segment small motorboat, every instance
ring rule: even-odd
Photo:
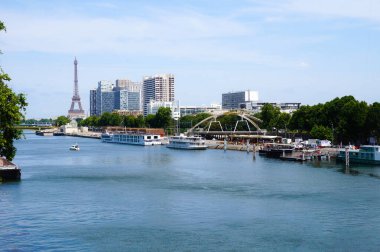
[[[80,149],[78,144],[75,144],[73,145],[69,148],[70,150],[79,151]]]

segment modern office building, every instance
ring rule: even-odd
[[[179,101],[163,102],[165,101],[157,101],[151,100],[147,105],[147,115],[150,114],[156,114],[159,108],[163,107],[168,108],[170,108],[172,113],[172,118],[177,119],[181,117],[180,110]]]
[[[115,95],[115,109],[118,110],[139,111],[141,110],[141,91],[133,92],[126,90],[120,90],[118,91],[114,91]]]
[[[90,91],[90,116],[97,115],[96,109],[97,95],[97,90],[95,89],[91,90]]]
[[[248,102],[258,102],[259,98],[258,92],[256,91],[247,90],[245,91],[235,92],[231,92],[222,94],[222,109],[239,109],[240,104]]]
[[[105,112],[109,112],[110,107],[109,102],[110,104],[109,98],[110,100],[110,95],[106,95],[106,98],[103,98],[104,93],[111,92],[113,91],[114,85],[111,81],[105,80],[103,80],[98,82],[98,87],[96,93],[96,115],[98,115],[98,116]],[[104,102],[107,101],[107,106],[104,105]],[[106,109],[107,109],[107,111],[103,110]]]
[[[259,102],[248,102],[240,104],[240,107],[256,113],[260,112],[262,108],[265,104],[270,104],[274,106],[279,108],[281,112],[286,113],[292,113],[300,108],[301,104],[302,103],[279,103],[263,102],[257,103]]]
[[[103,80],[98,82],[98,88],[95,90],[90,90],[90,108],[92,108],[91,115],[100,115],[105,112],[113,112],[114,110],[123,111],[133,111],[138,113],[141,109],[141,83],[135,82],[128,80],[122,80],[118,79],[115,86],[111,81]]]
[[[146,76],[143,80],[143,91],[142,89],[143,97],[143,107],[145,117],[148,113],[148,105],[151,101],[162,102],[170,102],[174,101],[174,75],[170,74],[161,74],[163,75]]]
[[[113,91],[109,91],[111,92],[102,92],[101,95],[101,114],[105,112],[112,112],[115,108],[115,92]]]
[[[181,116],[192,115],[190,114],[207,113],[213,113],[218,111],[222,111],[222,106],[219,104],[212,104],[209,106],[180,106],[180,112]]]

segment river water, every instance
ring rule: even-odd
[[[18,152],[14,162],[22,168],[22,182],[0,183],[0,251],[337,251],[378,251],[380,246],[380,168],[366,167],[355,167],[357,174],[342,173],[342,166],[327,162],[302,164],[257,157],[254,161],[252,155],[244,152],[214,150],[198,151],[185,151],[169,149],[163,146],[145,147],[102,143],[97,139],[62,137],[42,137],[26,132],[26,139],[17,141]],[[82,147],[79,152],[69,151],[69,147],[76,142]]]

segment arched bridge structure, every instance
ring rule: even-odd
[[[250,113],[246,111],[229,111],[231,112],[219,113],[215,113],[201,121],[188,130],[186,133],[188,135],[194,134],[196,129],[201,125],[208,122],[206,131],[205,128],[200,131],[195,132],[198,134],[205,135],[231,135],[239,133],[240,134],[247,134],[260,133],[261,129],[257,123],[262,123],[262,120],[254,116]],[[238,116],[242,119],[237,120],[233,131],[227,131],[223,130],[221,123],[217,119],[222,116],[228,114],[233,114]],[[248,131],[237,131],[237,127],[239,123],[244,123],[247,125]],[[220,131],[210,131],[211,124],[218,124],[220,128]],[[256,130],[251,131],[252,125]]]

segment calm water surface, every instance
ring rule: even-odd
[[[340,166],[330,163],[301,164],[262,158],[252,159],[252,155],[242,152],[213,150],[199,151],[184,151],[168,149],[160,146],[148,147],[108,144],[101,143],[100,140],[64,137],[42,137],[26,133],[26,139],[17,142],[18,153],[14,161],[22,168],[22,182],[0,184],[0,250],[7,251],[274,251],[378,251],[380,247],[380,168],[356,167],[360,174],[352,175],[343,173]],[[69,147],[76,142],[82,147],[79,152],[69,151]]]

